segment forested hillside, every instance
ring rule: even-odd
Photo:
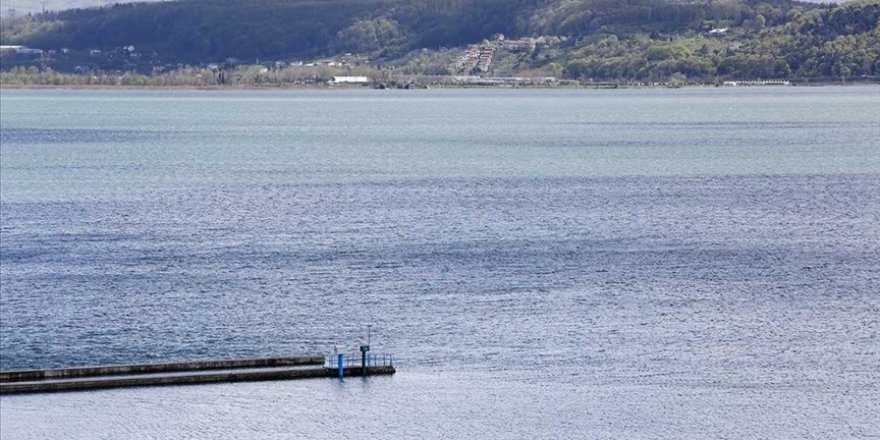
[[[42,12],[43,10],[56,11],[78,8],[105,6],[111,5],[117,3],[125,3],[114,0],[0,0],[0,16],[7,17],[11,15],[22,16],[29,14],[36,14]],[[165,0],[140,0],[143,1],[167,1]]]
[[[94,9],[73,10],[3,21],[0,42],[44,49],[59,48],[112,50],[130,45],[165,62],[193,64],[215,62],[233,57],[245,61],[306,59],[343,53],[362,54],[374,61],[412,67],[414,57],[427,66],[437,63],[445,49],[465,47],[502,33],[508,38],[550,37],[524,53],[497,53],[497,64],[510,71],[542,70],[576,79],[629,79],[654,80],[679,75],[689,78],[733,77],[746,78],[824,77],[877,75],[880,71],[880,0],[859,0],[835,6],[780,0],[723,0],[699,1],[627,0],[186,0],[171,2],[130,4]],[[433,65],[431,71],[444,70]]]
[[[132,44],[145,49],[158,50],[165,58],[192,62],[229,57],[246,59],[327,54],[335,50],[357,49],[358,43],[349,44],[337,38],[341,32],[366,43],[369,48],[381,47],[394,52],[420,47],[454,46],[480,40],[498,32],[517,33],[519,20],[538,4],[538,0],[428,0],[416,2],[400,0],[184,0],[176,2],[119,5],[100,9],[70,10],[6,24],[0,37],[5,44],[25,43],[34,47],[109,48]]]

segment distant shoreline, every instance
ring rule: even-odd
[[[213,86],[175,85],[160,86],[150,85],[139,86],[135,85],[86,85],[68,84],[64,85],[32,84],[0,84],[0,90],[157,90],[220,91],[300,90],[305,91],[379,90],[446,90],[469,89],[502,90],[529,89],[564,90],[586,90],[639,89],[717,88],[732,89],[755,89],[789,87],[861,86],[868,85],[880,86],[880,81],[865,81],[827,82],[794,83],[787,85],[752,85],[732,86],[708,84],[685,84],[677,86],[661,85],[629,85],[623,84],[617,85],[603,84],[591,85],[587,84],[575,85],[549,86],[527,85],[511,86],[461,85],[452,86],[448,85],[432,85],[410,89],[394,88],[385,89],[367,86],[344,86],[298,85],[287,84],[281,85],[235,85]]]
[[[143,86],[127,85],[57,85],[35,84],[28,85],[18,84],[0,84],[0,89],[58,90],[62,89],[77,90],[195,90],[210,91],[233,90],[277,90],[281,89],[304,90],[362,89],[367,89],[367,87],[333,87],[311,86],[292,85],[276,86],[257,86],[253,85],[229,86],[210,86],[176,85],[163,86],[147,85]]]

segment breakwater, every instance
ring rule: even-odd
[[[25,370],[0,372],[0,394],[37,393],[133,387],[203,384],[213,383],[286,380],[338,377],[338,368],[325,367],[323,355],[313,356],[227,360],[195,361],[149,364],[119,365],[38,370]],[[365,366],[351,365],[344,368],[345,376],[381,375],[395,374],[395,369],[390,363],[374,364]]]

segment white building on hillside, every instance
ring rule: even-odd
[[[332,84],[369,84],[370,82],[369,78],[365,76],[333,76],[330,82]]]

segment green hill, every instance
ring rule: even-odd
[[[455,57],[441,48],[460,48],[503,33],[509,38],[547,36],[549,42],[522,53],[498,52],[495,65],[504,72],[537,71],[558,72],[570,78],[608,80],[626,79],[651,81],[678,75],[690,78],[771,78],[860,76],[880,74],[880,0],[859,0],[835,6],[780,0],[753,1],[749,0],[678,1],[652,0],[187,0],[171,2],[127,4],[102,8],[62,11],[3,21],[0,39],[4,45],[19,44],[42,49],[58,48],[115,50],[129,45],[163,63],[197,64],[221,61],[233,57],[248,62],[282,59],[306,59],[349,52],[417,71],[413,63],[431,64],[432,60]]]
[[[0,37],[4,44],[26,44],[33,47],[110,48],[131,45],[159,52],[166,60],[196,62],[234,57],[245,59],[312,56],[360,48],[357,42],[340,41],[337,37],[342,30],[353,39],[366,39],[370,48],[379,45],[392,52],[421,47],[453,46],[480,40],[496,32],[515,32],[518,18],[535,0],[426,1],[418,3],[398,0],[187,0],[175,2],[128,4],[102,8],[64,11],[6,23]],[[391,29],[372,29],[378,18],[385,18]],[[393,42],[382,40],[394,36]]]

